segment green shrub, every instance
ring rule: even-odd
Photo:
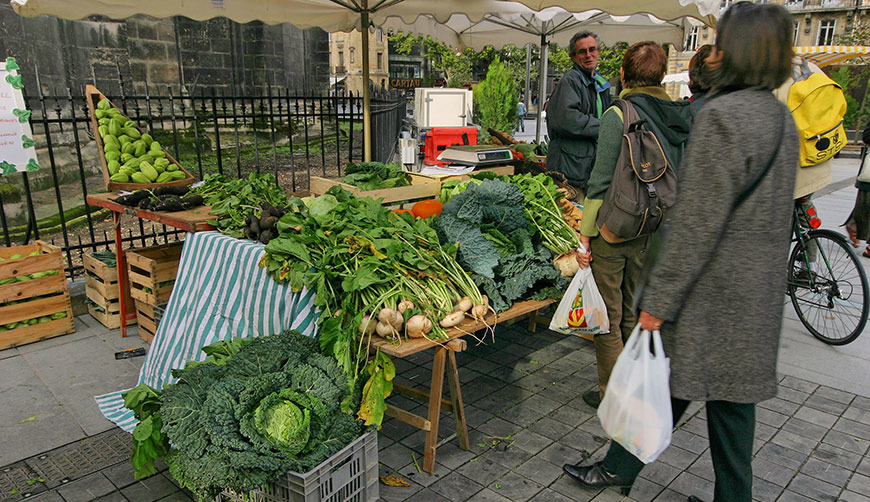
[[[509,133],[513,131],[517,115],[518,91],[512,74],[500,60],[497,56],[489,67],[486,79],[477,84],[474,89],[474,97],[475,115],[482,129],[481,136],[485,139],[489,138],[488,128]]]
[[[18,188],[11,184],[7,183],[0,183],[0,199],[4,204],[19,203],[22,199],[22,193]]]

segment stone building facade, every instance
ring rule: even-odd
[[[338,32],[329,34],[330,70],[331,81],[338,87],[342,87],[350,92],[362,92],[363,87],[362,66],[362,35],[359,31],[355,30],[351,32]],[[370,30],[369,37],[369,52],[370,82],[376,88],[389,89],[389,57],[387,33],[379,28]]]
[[[301,30],[289,25],[269,25],[259,22],[239,24],[222,17],[202,22],[180,17],[157,19],[141,16],[121,20],[93,17],[78,22],[50,17],[22,18],[13,11],[8,2],[0,2],[0,56],[15,56],[20,61],[26,89],[37,89],[37,78],[44,93],[59,91],[66,95],[66,88],[79,89],[87,83],[93,83],[107,94],[117,94],[121,80],[125,85],[125,92],[141,91],[146,83],[153,88],[189,86],[195,82],[199,86],[232,89],[248,94],[263,92],[267,86],[287,87],[309,93],[319,93],[327,88],[329,71],[328,33],[318,29]]]

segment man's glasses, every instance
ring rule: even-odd
[[[593,54],[598,52],[599,48],[594,46],[587,49],[586,48],[576,49],[575,53],[584,56],[588,53]]]

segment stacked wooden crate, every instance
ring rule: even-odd
[[[88,306],[89,313],[106,327],[112,329],[120,328],[120,299],[118,270],[113,251],[83,255],[83,264],[86,271],[86,294],[89,301]],[[133,309],[133,302],[127,289],[126,294],[126,304],[129,308]],[[128,325],[136,323],[136,318],[131,318],[126,321]]]
[[[168,301],[173,289],[181,254],[183,242],[178,242],[163,245],[126,251],[126,256],[131,295],[135,302],[140,338],[150,343],[156,333],[162,314],[163,308]]]
[[[44,242],[38,241],[30,245],[0,248],[0,327],[0,350],[74,332],[75,327],[65,275],[61,249]]]

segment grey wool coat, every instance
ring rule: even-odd
[[[797,130],[790,113],[768,90],[741,90],[711,98],[696,117],[680,169],[676,204],[670,213],[671,226],[642,296],[639,308],[666,321],[661,330],[666,355],[670,358],[672,397],[687,400],[720,400],[743,403],[757,402],[776,396],[776,366],[785,290],[793,205],[793,190],[799,151]],[[766,168],[775,151],[772,167],[748,197],[737,207],[738,198]],[[784,127],[780,146],[775,145],[780,127]]]

